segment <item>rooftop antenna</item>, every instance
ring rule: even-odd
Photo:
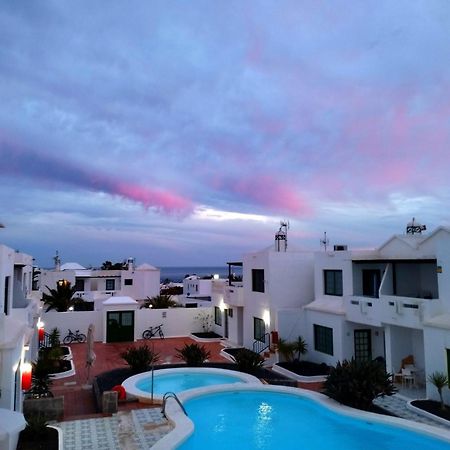
[[[326,252],[327,251],[327,247],[329,243],[329,239],[327,238],[327,234],[325,230],[322,240],[321,238],[320,241],[320,245],[324,247],[324,251]]]
[[[410,234],[413,235],[417,233],[420,234],[424,231],[426,230],[426,225],[421,225],[420,223],[416,222],[414,217],[413,217],[411,222],[408,223],[406,227],[406,234]]]
[[[275,235],[275,250],[278,252],[282,252],[280,251],[286,252],[287,250],[287,231],[289,228],[289,221],[280,221],[280,227],[278,231]]]
[[[58,250],[56,250],[56,253],[54,257],[53,258],[55,265],[55,270],[60,270],[61,259],[60,259]]]

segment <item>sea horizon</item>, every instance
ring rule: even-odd
[[[227,278],[229,273],[228,270],[228,266],[166,266],[164,267],[159,267],[160,271],[160,280],[162,282],[168,279],[172,282],[179,282],[181,283],[186,276],[196,275],[200,277],[209,276],[218,274],[220,278]],[[242,267],[233,267],[233,272],[237,275],[242,275]]]

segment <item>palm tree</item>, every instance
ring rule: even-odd
[[[297,340],[297,341],[294,342],[294,352],[298,353],[297,354],[297,361],[299,362],[302,355],[306,354],[307,352],[307,344],[305,340],[300,336],[299,336]]]
[[[429,375],[428,380],[429,381],[437,388],[439,396],[440,396],[441,409],[445,411],[445,406],[443,398],[442,389],[447,385],[449,381],[447,377],[444,373],[436,371]]]
[[[76,286],[72,287],[70,282],[66,280],[59,280],[56,285],[56,289],[52,289],[47,286],[46,287],[50,293],[42,293],[42,299],[44,303],[47,307],[46,312],[47,312],[53,309],[59,312],[64,312],[68,311],[69,307],[73,306],[74,302],[72,298],[76,291]]]
[[[277,345],[278,351],[283,357],[287,362],[292,362],[294,358],[295,347],[295,343],[291,342],[288,342],[287,340],[280,338]]]
[[[147,297],[147,298],[141,308],[164,309],[176,307],[179,305],[176,301],[172,300],[171,295],[166,295],[162,294],[152,297]]]

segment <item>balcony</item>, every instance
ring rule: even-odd
[[[243,291],[244,291],[242,283],[234,283],[230,286],[225,286],[224,302],[229,305],[238,307],[240,306],[244,306],[244,298]]]
[[[441,302],[437,299],[430,299],[396,296],[391,295],[389,296],[385,295],[380,298],[382,306],[381,313],[381,319],[383,323],[413,328],[422,328],[422,323],[425,319],[433,316],[439,313]]]
[[[381,326],[380,314],[381,308],[380,299],[376,298],[361,296],[350,296],[344,298],[344,306],[347,320],[354,322],[375,326]]]

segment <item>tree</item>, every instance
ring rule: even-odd
[[[121,262],[113,263],[111,261],[107,260],[108,261],[103,262],[101,268],[101,270],[126,270],[128,266],[127,265],[125,261]]]
[[[295,343],[289,342],[287,340],[280,338],[277,345],[278,351],[283,357],[287,362],[292,362],[294,358],[295,347]]]
[[[153,297],[147,297],[147,298],[141,308],[164,309],[171,308],[179,306],[177,302],[173,300],[170,295],[161,294]]]
[[[307,344],[305,340],[300,336],[298,336],[297,341],[294,342],[294,350],[297,354],[297,361],[299,362],[302,355],[306,354],[307,352]]]
[[[353,358],[350,360],[345,360],[337,363],[336,367],[331,368],[329,375],[324,384],[324,393],[338,402],[357,409],[368,410],[372,409],[372,403],[375,398],[386,395],[392,396],[396,391],[391,379],[391,374],[387,373],[382,364],[375,360],[369,361],[357,361]]]
[[[441,409],[444,410],[446,409],[443,398],[442,389],[447,385],[449,381],[447,377],[444,373],[436,371],[429,375],[428,380],[429,381],[437,388],[439,396],[440,396]]]
[[[59,280],[56,285],[56,289],[52,289],[47,286],[46,287],[49,293],[42,293],[42,299],[45,305],[47,306],[46,311],[47,312],[53,309],[59,312],[64,312],[68,311],[69,307],[73,306],[74,302],[72,298],[76,291],[76,286],[72,287],[70,283],[66,280]]]

